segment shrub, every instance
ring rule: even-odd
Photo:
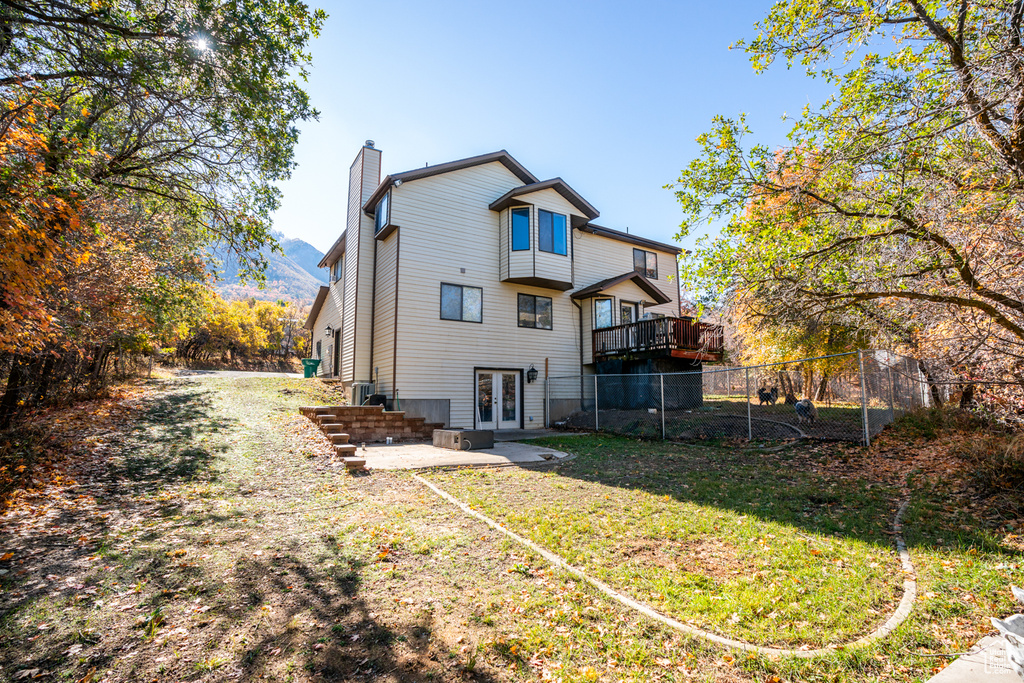
[[[976,483],[985,489],[996,491],[1017,491],[1024,490],[1024,434],[989,434],[968,440],[958,447],[954,454],[963,459]]]

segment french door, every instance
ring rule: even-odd
[[[519,399],[520,385],[520,371],[511,371],[477,370],[475,377],[475,397],[476,425],[478,429],[515,429],[520,427]]]

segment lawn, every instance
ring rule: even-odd
[[[331,399],[319,381],[199,377],[143,384],[121,406],[91,406],[47,417],[48,428],[61,433],[72,456],[59,474],[36,477],[35,489],[14,499],[0,526],[0,663],[5,678],[74,681],[532,681],[904,681],[925,680],[936,670],[990,629],[987,616],[1012,612],[1009,583],[1022,583],[1018,513],[979,494],[959,475],[947,438],[886,434],[869,450],[841,444],[816,444],[770,453],[594,436],[562,437],[549,442],[573,453],[576,459],[553,468],[426,473],[430,480],[607,583],[671,616],[717,633],[761,644],[808,646],[852,640],[883,622],[899,597],[901,575],[889,532],[897,501],[910,497],[904,532],[917,570],[920,597],[909,620],[883,642],[810,661],[740,654],[672,630],[614,601],[439,498],[405,472],[352,476],[330,462],[330,449],[314,427],[295,413],[298,406]]]
[[[892,522],[902,494],[897,489],[864,481],[834,481],[802,470],[790,454],[769,456],[750,451],[640,444],[619,438],[592,436],[544,441],[547,446],[579,453],[577,460],[547,472],[516,469],[446,473],[432,477],[442,488],[605,582],[688,624],[753,643],[786,647],[819,646],[853,640],[884,621],[901,598],[903,575],[891,536]]]

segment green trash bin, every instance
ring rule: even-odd
[[[304,372],[304,378],[310,378],[315,377],[318,367],[321,362],[321,359],[304,358],[302,361]]]

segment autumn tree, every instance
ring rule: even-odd
[[[259,249],[273,243],[269,219],[279,200],[276,182],[290,175],[298,122],[316,116],[301,85],[308,65],[307,42],[319,32],[325,15],[295,0],[254,0],[224,4],[103,0],[91,3],[3,0],[0,4],[0,202],[0,249],[4,259],[0,288],[0,334],[0,373],[6,367],[8,382],[0,406],[0,427],[27,397],[44,397],[54,372],[66,378],[100,374],[112,349],[152,340],[196,310],[206,277],[204,263],[213,243],[232,250],[245,271],[256,275],[264,265]]]
[[[943,358],[950,366],[967,366],[996,375],[1020,375],[1024,362],[1024,218],[1024,51],[1021,46],[1022,2],[885,0],[778,1],[745,47],[757,71],[781,60],[835,86],[837,93],[817,110],[806,110],[797,120],[784,150],[744,144],[749,132],[744,119],[717,118],[712,129],[698,138],[702,154],[685,169],[674,187],[685,214],[680,238],[702,221],[724,222],[720,236],[705,240],[682,268],[685,282],[719,301],[740,290],[754,297],[757,317],[766,324],[795,324],[805,320],[874,332],[915,352]]]

